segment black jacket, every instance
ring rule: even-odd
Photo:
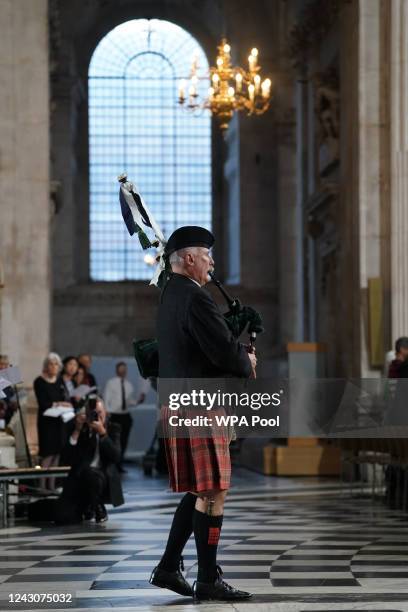
[[[120,477],[117,466],[121,458],[120,433],[120,426],[115,423],[108,422],[107,427],[107,435],[99,439],[99,449],[101,465],[101,469],[106,475],[108,486],[108,497],[106,501],[114,506],[122,505],[124,501]],[[89,466],[94,457],[96,446],[96,437],[95,433],[89,434],[89,428],[85,425],[81,431],[76,445],[70,444],[69,439],[62,451],[60,461],[60,465],[71,465],[71,470],[66,487],[64,484],[64,492],[75,492],[75,486],[74,482],[79,476],[82,467]],[[74,428],[73,422],[71,434]]]
[[[162,291],[158,313],[157,330],[159,349],[159,378],[188,378],[249,377],[252,370],[247,351],[232,335],[218,307],[208,292],[187,277],[174,272]]]

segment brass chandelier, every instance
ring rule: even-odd
[[[209,109],[212,114],[218,117],[221,129],[224,134],[235,111],[245,111],[249,115],[259,115],[264,113],[270,105],[271,91],[271,80],[267,78],[262,80],[258,63],[258,50],[253,48],[248,58],[248,71],[240,67],[232,66],[230,53],[231,47],[224,37],[218,47],[218,54],[216,60],[216,66],[210,68],[210,77],[211,85],[208,90],[208,96],[202,100],[198,92],[198,85],[199,79],[209,77],[199,77],[197,56],[193,58],[189,80],[184,79],[180,82],[178,92],[178,103],[188,111],[193,112],[204,109]]]

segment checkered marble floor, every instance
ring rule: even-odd
[[[352,497],[334,481],[265,478],[240,469],[235,476],[235,485],[228,497],[219,553],[225,579],[233,585],[254,592],[251,603],[229,605],[220,603],[193,605],[191,599],[149,586],[148,577],[162,554],[173,512],[180,496],[166,492],[166,482],[162,480],[144,480],[135,467],[124,481],[126,505],[109,511],[110,520],[101,526],[93,523],[61,528],[51,526],[33,527],[21,522],[0,531],[0,609],[71,609],[160,610],[168,607],[172,610],[252,610],[303,611],[390,610],[408,612],[408,516],[367,498]],[[72,593],[72,602],[63,604],[10,603],[10,594]],[[196,572],[196,552],[193,537],[187,544],[184,556],[188,580],[194,581]]]

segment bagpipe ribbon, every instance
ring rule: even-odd
[[[156,257],[157,265],[154,274],[149,284],[158,285],[160,276],[165,270],[164,250],[166,243],[164,235],[151,212],[142,197],[134,187],[132,183],[127,180],[127,175],[123,174],[118,177],[118,181],[121,183],[119,194],[119,200],[123,219],[130,235],[137,234],[142,248],[145,249],[156,247],[157,251]],[[152,243],[142,228],[143,225],[152,229],[156,239]]]

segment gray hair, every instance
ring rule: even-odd
[[[197,251],[197,247],[188,247],[175,251],[171,254],[169,258],[169,262],[171,265],[174,264],[181,266],[185,266],[184,261],[185,256],[189,253],[191,253],[195,254]]]
[[[63,366],[62,361],[60,357],[57,353],[53,352],[50,352],[46,357],[43,362],[43,370],[44,372],[47,368],[50,362],[54,362],[54,361],[58,363],[60,370]]]

